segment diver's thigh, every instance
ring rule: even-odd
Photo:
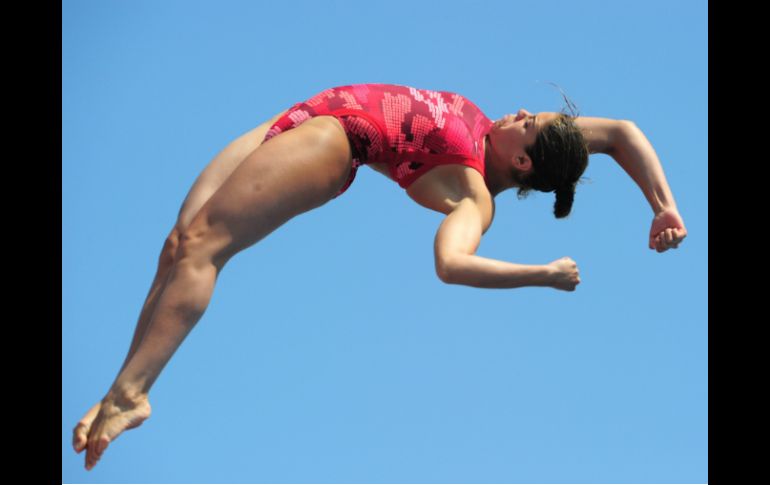
[[[338,120],[327,116],[320,116],[309,120],[296,127],[270,139],[249,155],[202,207],[182,237],[181,258],[189,251],[210,256],[222,264],[236,253],[257,242],[294,216],[318,207],[334,198],[347,180],[352,166],[351,150],[347,137]]]
[[[223,184],[246,157],[260,146],[270,127],[284,113],[280,113],[272,118],[240,136],[227,145],[204,169],[197,178],[188,192],[178,214],[176,228],[182,232],[189,224],[200,209],[205,203]]]

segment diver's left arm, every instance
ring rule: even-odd
[[[688,234],[680,215],[660,162],[652,146],[642,131],[632,121],[577,117],[576,122],[587,141],[590,153],[604,153],[611,156],[639,186],[655,214],[649,236],[649,248],[662,252],[677,247]]]

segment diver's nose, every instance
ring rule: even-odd
[[[522,108],[517,113],[516,117],[516,121],[518,121],[523,118],[531,115],[528,111]]]

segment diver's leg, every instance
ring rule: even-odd
[[[259,147],[269,128],[279,115],[241,136],[229,144],[213,159],[196,180],[187,195],[180,209],[175,226],[167,238],[160,256],[158,269],[140,316],[129,351],[121,369],[122,370],[136,350],[145,332],[149,321],[154,311],[159,296],[162,292],[176,256],[180,238],[200,209],[208,200],[224,183],[249,154]]]
[[[280,114],[237,138],[226,146],[208,165],[198,177],[188,193],[180,209],[175,226],[166,238],[159,257],[157,270],[147,296],[140,313],[129,349],[121,367],[121,371],[133,356],[141,341],[173,264],[181,235],[202,206],[224,182],[241,162],[261,144],[269,128],[284,113]],[[73,446],[76,452],[81,453],[86,447],[87,437],[91,424],[98,413],[101,403],[98,402],[82,417],[73,430]]]
[[[148,393],[160,373],[207,308],[218,276],[227,261],[238,252],[254,244],[295,216],[323,205],[334,197],[347,180],[352,166],[350,147],[342,127],[335,118],[317,117],[268,141],[248,156],[215,194],[202,207],[182,236],[174,265],[142,342],[105,397],[88,437],[86,462],[89,469],[95,465],[110,442],[126,429],[137,426],[149,415]]]

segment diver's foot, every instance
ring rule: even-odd
[[[92,424],[98,413],[101,407],[101,402],[96,403],[76,425],[73,431],[73,447],[76,453],[81,453],[86,447],[88,435]]]
[[[109,395],[101,401],[96,417],[92,421],[88,434],[86,446],[87,450],[85,464],[87,470],[91,470],[101,458],[102,455],[111,442],[115,440],[123,431],[135,428],[141,425],[151,415],[151,408],[146,395],[133,398],[117,398]]]

